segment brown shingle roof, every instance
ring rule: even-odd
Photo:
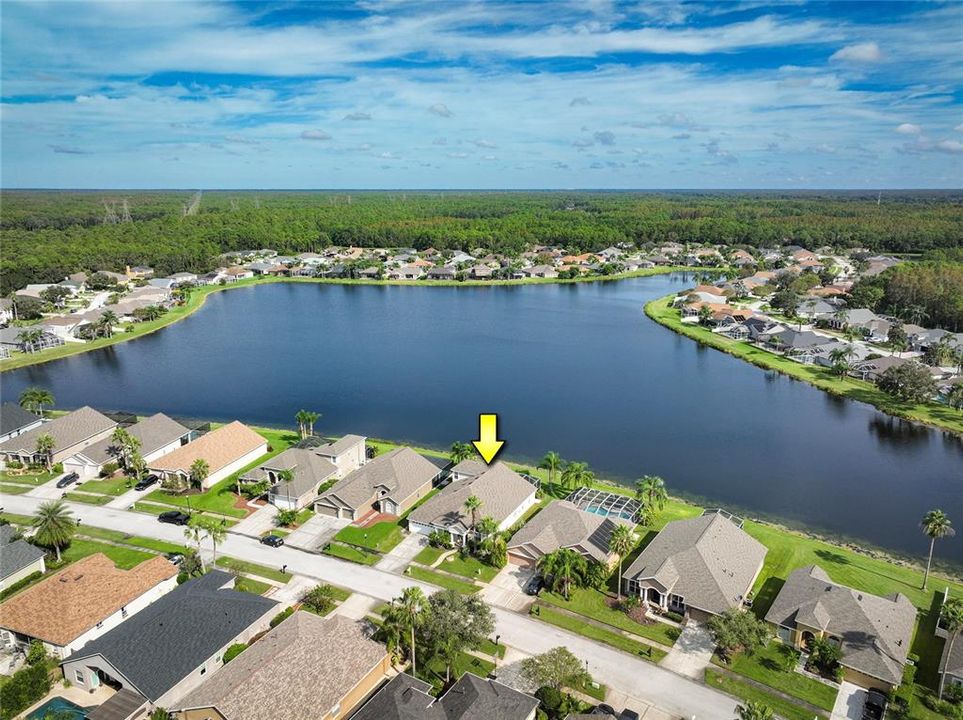
[[[163,557],[157,556],[128,570],[118,569],[106,555],[98,553],[80,560],[0,605],[0,626],[60,646],[65,646],[85,632],[161,582],[175,576],[178,569]]]
[[[193,462],[202,457],[208,464],[210,474],[214,473],[266,443],[266,439],[237,420],[227,425],[221,427],[178,449],[151,462],[149,467],[153,470],[176,471],[188,472]]]

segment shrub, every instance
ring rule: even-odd
[[[223,662],[225,665],[247,649],[247,644],[243,643],[235,643],[228,647],[223,656]]]
[[[39,571],[37,571],[18,581],[7,588],[0,592],[0,601],[6,598],[35,581],[37,579],[43,574]]]
[[[182,571],[178,573],[176,578],[176,582],[179,586],[189,579],[189,575],[185,572]]]
[[[963,686],[955,683],[948,683],[944,689],[944,699],[954,704],[960,705],[959,704],[963,703]]]
[[[538,689],[535,693],[535,697],[541,702],[547,716],[551,720],[562,720],[568,716],[573,710],[577,710],[577,703],[568,695],[548,686],[545,686]]]
[[[7,469],[19,469],[23,468],[23,464],[20,461],[12,460],[6,463]]]
[[[282,509],[284,510],[279,510],[275,519],[277,525],[284,527],[288,527],[292,525],[296,522],[298,514],[296,510],[290,509]]]
[[[119,464],[116,462],[107,462],[102,468],[100,472],[100,477],[104,477],[104,478],[112,476],[119,468]]]
[[[436,548],[449,549],[452,547],[452,543],[450,534],[441,530],[433,530],[428,536],[428,541],[430,545]]]
[[[663,616],[668,619],[681,624],[685,619],[683,615],[676,612],[671,611],[667,611]]]
[[[302,597],[301,601],[303,605],[320,615],[325,615],[333,609],[335,604],[334,597],[334,590],[332,586],[328,584],[322,584],[315,587]]]
[[[271,628],[274,628],[290,616],[294,611],[294,607],[289,607],[279,613],[271,620],[269,624]]]
[[[46,663],[41,663],[36,665],[24,667],[13,675],[7,683],[0,687],[0,719],[9,720],[18,715],[25,709],[42,698],[50,691],[51,687],[48,670]]]
[[[42,642],[38,640],[35,640],[30,643],[25,661],[28,666],[35,666],[44,662],[47,658],[47,654]]]

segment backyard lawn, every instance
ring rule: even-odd
[[[837,695],[837,689],[794,671],[785,669],[789,647],[773,640],[768,646],[757,651],[751,656],[741,654],[737,656],[725,667],[734,672],[774,688],[831,712]],[[713,662],[719,662],[714,657]]]
[[[531,612],[531,616],[583,636],[606,644],[652,662],[658,663],[667,653],[662,650],[632,639],[615,630],[608,630],[558,611],[554,610],[547,606],[534,605]]]
[[[812,712],[802,707],[793,704],[776,695],[766,692],[756,687],[724,675],[720,672],[711,668],[706,670],[705,679],[708,686],[720,690],[741,700],[759,702],[770,707],[779,716],[787,720],[813,720],[814,716]],[[824,720],[828,717],[828,714],[816,716]]]
[[[256,575],[282,583],[286,583],[290,581],[292,575],[285,573],[281,573],[280,569],[276,569],[250,562],[220,555],[217,559],[217,565],[224,568],[251,575]]]
[[[120,477],[98,480],[91,480],[83,482],[77,487],[85,492],[114,496],[118,496],[124,493],[129,489],[128,484],[133,487],[133,481],[126,477],[120,476]]]
[[[324,548],[323,553],[341,559],[365,565],[373,565],[380,561],[382,555],[376,552],[363,548],[332,542]]]
[[[459,580],[451,576],[418,566],[409,566],[407,573],[412,578],[448,589],[454,590],[463,594],[472,594],[477,592],[482,588],[474,584]]]
[[[389,551],[402,541],[403,534],[397,522],[387,521],[382,521],[367,527],[359,527],[351,525],[344,527],[335,535],[334,539],[341,542],[370,549],[378,552],[385,553]]]
[[[438,567],[438,569],[457,574],[468,578],[481,580],[483,582],[487,583],[491,581],[499,571],[500,569],[484,563],[472,556],[467,555],[463,557],[458,553],[454,553],[443,561]]]
[[[597,590],[589,588],[575,588],[570,591],[570,598],[567,602],[562,595],[554,592],[544,591],[538,596],[540,600],[556,606],[657,642],[670,648],[674,644],[680,633],[679,629],[661,622],[654,622],[647,626],[631,620],[624,612],[608,607],[605,594]]]

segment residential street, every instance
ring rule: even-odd
[[[496,607],[497,632],[504,644],[530,654],[540,653],[557,646],[565,646],[588,662],[589,669],[596,679],[630,698],[630,704],[652,705],[671,714],[699,720],[733,720],[737,703],[729,697],[679,675],[578,635],[572,634],[503,608]],[[250,538],[231,533],[218,549],[219,554],[232,556],[275,568],[287,565],[289,572],[338,585],[379,600],[388,600],[398,595],[406,586],[419,585],[428,593],[438,589],[377,568],[359,565],[290,547],[270,548]],[[112,529],[136,535],[184,543],[183,528],[159,523],[154,516],[71,502],[70,507],[82,524]],[[42,499],[23,495],[3,497],[3,509],[12,513],[32,515]]]

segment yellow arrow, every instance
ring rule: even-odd
[[[497,439],[497,414],[479,414],[479,439],[471,442],[475,447],[486,463],[490,464],[494,458],[499,452],[504,444],[504,442]]]

